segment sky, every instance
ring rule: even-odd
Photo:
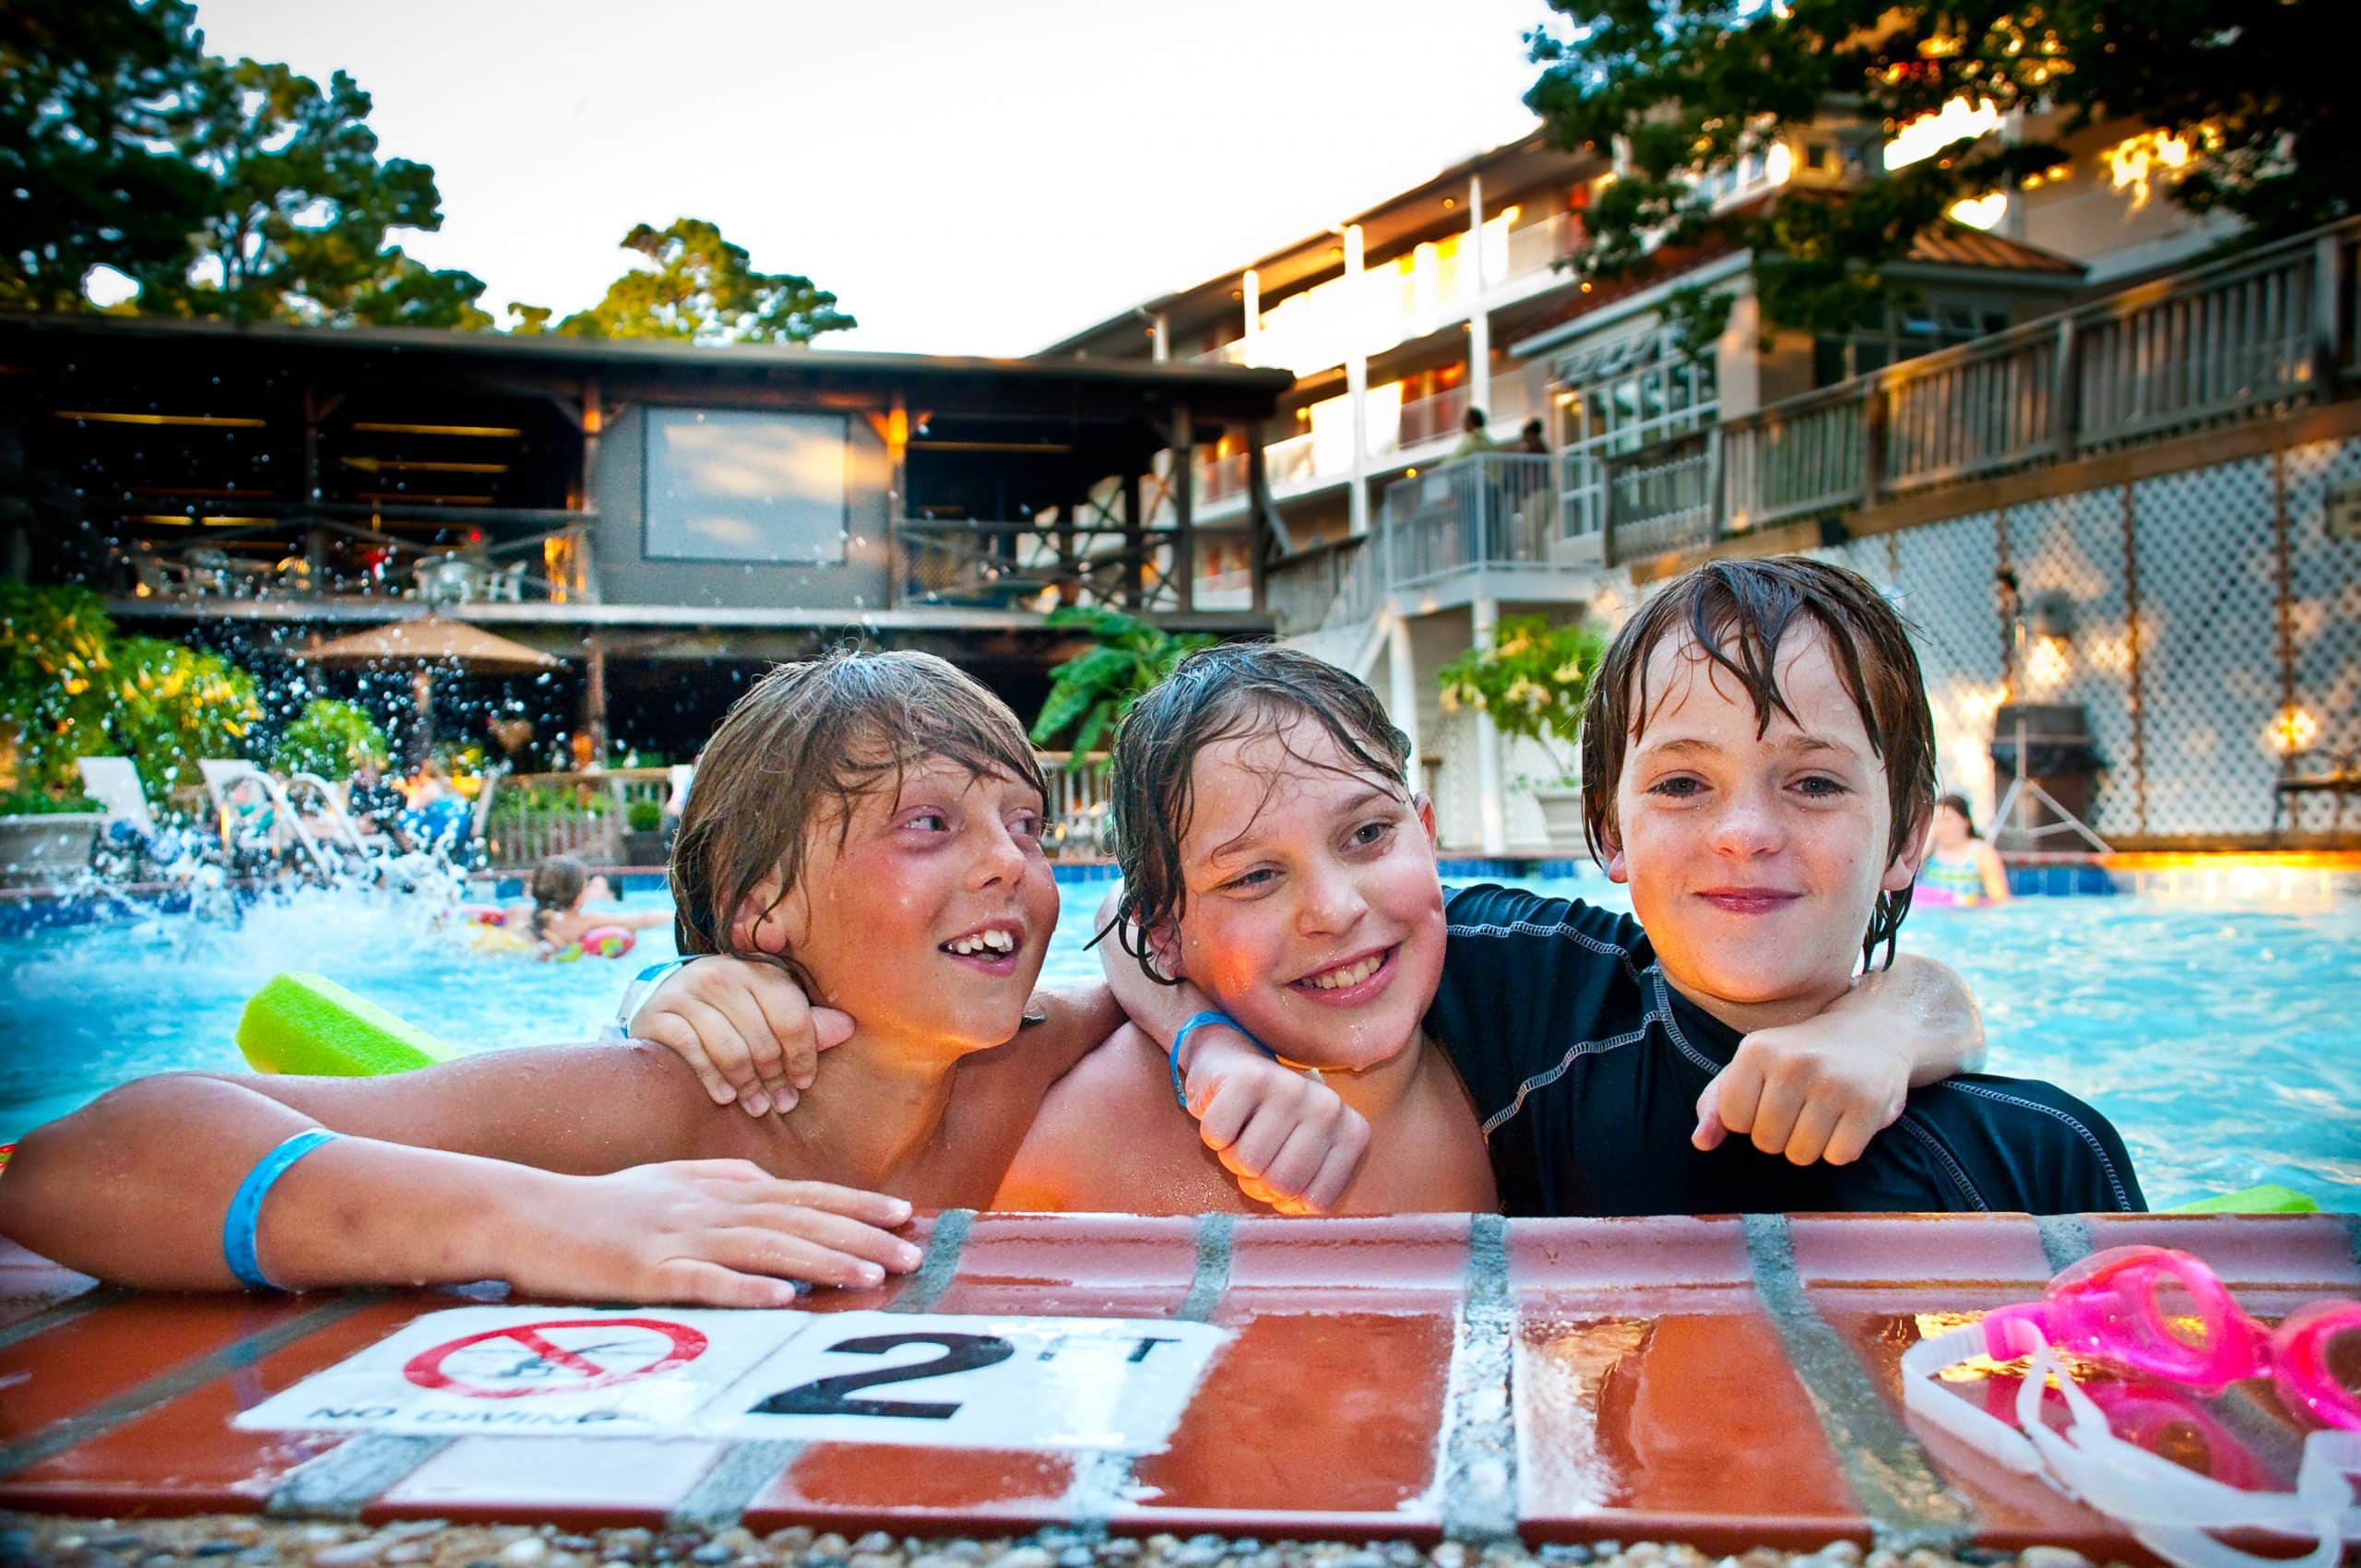
[[[1160,293],[1241,265],[1534,125],[1519,100],[1535,77],[1521,35],[1546,17],[1544,0],[993,0],[812,4],[800,0],[419,0],[363,6],[346,0],[200,0],[199,20],[212,53],[284,62],[321,81],[341,67],[371,93],[381,153],[431,163],[444,200],[443,229],[392,236],[420,259],[485,279],[488,308],[519,299],[568,311],[592,303],[630,260],[618,243],[636,222],[713,220],[761,270],[808,275],[861,323],[824,346],[940,353],[1024,354]]]

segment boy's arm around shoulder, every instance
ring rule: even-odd
[[[991,1205],[1001,1210],[1168,1214],[1251,1208],[1198,1137],[1193,1125],[1173,1103],[1164,1051],[1144,1030],[1126,1023],[1055,1084],[1040,1106]]]
[[[0,1232],[64,1264],[121,1282],[155,1288],[222,1289],[234,1283],[222,1251],[222,1219],[238,1187],[266,1154],[295,1134],[318,1125],[346,1134],[303,1157],[272,1186],[260,1216],[259,1254],[265,1273],[279,1285],[430,1283],[499,1278],[546,1294],[773,1303],[778,1284],[731,1271],[772,1258],[831,1283],[866,1277],[842,1251],[885,1252],[893,1238],[855,1232],[898,1221],[907,1206],[813,1182],[777,1182],[748,1158],[763,1151],[752,1123],[711,1111],[687,1068],[656,1047],[575,1047],[488,1053],[414,1073],[364,1079],[165,1075],[129,1084],[25,1137],[0,1183]],[[712,1257],[719,1221],[732,1214],[739,1228],[765,1226],[786,1240]],[[806,1226],[797,1206],[829,1208],[838,1223]]]

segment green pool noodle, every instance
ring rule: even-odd
[[[455,1053],[441,1042],[383,1008],[317,974],[291,971],[275,976],[247,1001],[235,1039],[249,1065],[265,1074],[350,1076],[380,1075],[404,1072],[450,1060]]]
[[[2278,1184],[2265,1184],[2201,1199],[2177,1206],[2164,1212],[2181,1213],[2270,1214],[2278,1213],[2319,1213],[2319,1205],[2309,1195]]]

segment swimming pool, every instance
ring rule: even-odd
[[[1987,911],[1918,910],[1905,927],[1903,948],[1940,956],[1967,975],[1985,1008],[1994,1072],[2049,1077],[2113,1118],[2133,1150],[2150,1202],[2160,1206],[2263,1182],[2284,1182],[2340,1209],[2361,1210],[2361,899],[2189,901],[2159,897],[2032,898]],[[477,956],[427,929],[416,906],[355,896],[309,892],[253,906],[234,928],[181,916],[144,916],[0,940],[0,1141],[66,1111],[133,1075],[172,1068],[239,1069],[231,1035],[243,998],[280,969],[321,971],[460,1047],[480,1049],[589,1038],[609,1015],[628,974],[672,950],[668,932],[649,932],[629,959],[558,965]],[[1098,959],[1082,947],[1104,885],[1068,885],[1046,973],[1051,982],[1096,976]],[[1620,889],[1596,875],[1536,882],[1544,890],[1628,908]]]

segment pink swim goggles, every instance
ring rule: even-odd
[[[2361,1504],[2351,1478],[2361,1474],[2361,1301],[2324,1300],[2292,1313],[2272,1330],[2237,1308],[2213,1270],[2189,1253],[2139,1245],[2103,1252],[2058,1275],[2038,1302],[1999,1308],[1971,1326],[1917,1342],[1901,1359],[1908,1410],[2017,1472],[2042,1477],[2068,1495],[2126,1524],[2134,1537],[2165,1561],[2196,1568],[2332,1568],[2348,1544],[2361,1540]],[[2293,1491],[2259,1490],[2253,1474],[2203,1476],[2125,1438],[2060,1360],[2060,1351],[2214,1394],[2240,1379],[2270,1374],[2290,1411],[2321,1424],[2307,1437]],[[1980,1357],[2004,1362],[2030,1357],[2030,1368],[2014,1392],[2014,1425],[1939,1382],[1940,1373]],[[2256,1530],[2312,1540],[2314,1550],[2298,1559],[2265,1559],[2229,1546],[2214,1532]],[[2069,1416],[2062,1429],[2044,1418],[2045,1396],[2054,1386]]]
[[[2306,1411],[2319,1424],[2361,1431],[2361,1301],[2324,1300],[2292,1313],[2273,1330],[2241,1310],[2209,1266],[2187,1253],[2144,1244],[2113,1249],[2092,1255],[2056,1276],[2040,1302],[2002,1307],[1980,1320],[1988,1356],[2003,1362],[2028,1354],[2042,1342],[2090,1360],[2122,1366],[2153,1377],[2217,1393],[2235,1382],[2269,1373],[2291,1411]],[[2039,1341],[2023,1336],[2024,1324],[2039,1329]]]

